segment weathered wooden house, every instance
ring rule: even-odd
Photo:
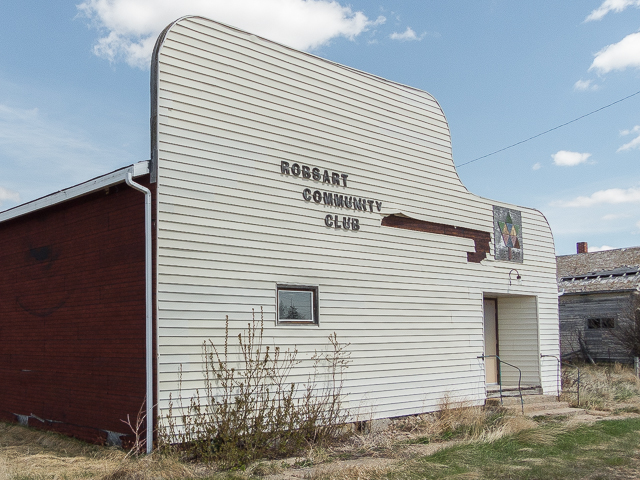
[[[578,246],[578,254],[557,257],[557,267],[559,298],[559,311],[562,355],[564,359],[576,358],[587,361],[633,363],[633,357],[624,338],[633,332],[640,306],[640,247],[627,248],[588,253],[586,243],[580,242]]]
[[[286,348],[297,347],[301,359],[324,347],[331,332],[350,345],[351,360],[343,386],[351,412],[375,419],[434,411],[444,396],[482,404],[490,384],[518,385],[518,370],[504,365],[499,379],[497,357],[521,369],[523,384],[556,394],[559,341],[555,252],[550,226],[539,211],[482,198],[469,193],[455,172],[448,124],[439,103],[428,93],[301,52],[207,19],[189,16],[170,25],[159,38],[152,61],[151,159],[0,213],[0,410],[3,418],[61,430],[90,440],[127,432],[120,420],[136,413],[147,397],[148,414],[155,426],[182,385],[183,395],[203,388],[202,344],[206,339],[222,346],[227,314],[232,337],[245,328],[254,308],[265,312],[265,341]],[[308,361],[292,371],[293,379],[306,380]]]

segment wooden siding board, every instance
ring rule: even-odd
[[[343,81],[329,85],[327,81],[331,76],[325,63],[321,77],[301,74],[300,64],[296,65],[293,71],[281,62],[270,62],[262,52],[252,58],[252,50],[248,49],[238,52],[229,49],[216,55],[213,62],[210,52],[198,48],[196,40],[181,41],[179,34],[173,37],[172,45],[164,44],[162,65],[182,65],[182,71],[201,71],[214,79],[216,75],[227,74],[227,82],[241,82],[246,78],[250,86],[259,85],[262,90],[268,90],[271,98],[291,92],[298,94],[298,99],[303,98],[308,102],[315,100],[325,108],[339,109],[345,105],[365,116],[378,115],[384,118],[391,118],[404,124],[413,124],[417,127],[422,127],[418,120],[431,118],[443,124],[438,105],[428,97],[419,98],[416,106],[403,101],[401,97],[396,96],[392,98],[381,93],[381,82],[377,82],[377,88],[370,90],[363,88],[364,83],[353,84]],[[389,105],[391,112],[383,110],[380,105]],[[206,48],[210,45],[199,44]],[[166,75],[168,69],[162,69]],[[367,80],[360,76],[361,80]]]
[[[225,144],[224,139],[212,138],[205,142],[189,147],[175,143],[163,142],[165,153],[161,162],[166,169],[180,171],[181,163],[189,166],[188,170],[206,176],[216,177],[216,172],[221,171],[228,175],[234,173],[246,175],[260,174],[261,178],[267,177],[271,173],[263,162],[273,160],[273,150],[265,150],[249,144],[232,147]],[[409,168],[420,174],[405,179],[408,187],[435,186],[450,189],[450,194],[455,197],[460,191],[464,197],[466,191],[459,181],[455,172],[444,172],[431,162],[436,157],[424,152],[417,158],[407,157],[394,153],[392,157],[370,152],[366,156],[368,163],[368,170],[363,173],[365,179],[370,182],[380,181],[375,177],[381,175],[402,178],[401,174],[388,170],[389,164],[402,168]],[[293,149],[289,146],[287,150],[277,150],[277,158],[292,163],[299,162],[304,163],[303,158],[310,162],[341,165],[339,157],[326,155],[313,155],[309,151]],[[255,162],[250,168],[239,163],[237,159],[250,159]],[[393,189],[393,185],[386,185]]]
[[[247,37],[245,33],[238,34],[225,28],[219,29],[215,35],[211,35],[211,24],[204,24],[201,19],[195,18],[187,25],[177,25],[178,36],[183,31],[196,31],[202,38],[206,38],[205,43],[209,44],[216,43],[225,48],[228,43],[243,47],[253,52],[251,64],[256,60],[263,61],[267,58],[272,58],[275,65],[290,65],[290,71],[298,76],[302,72],[309,72],[309,78],[317,79],[320,73],[326,81],[332,79],[331,90],[339,89],[346,85],[356,86],[369,92],[363,96],[367,100],[373,95],[378,95],[382,92],[390,92],[397,95],[393,100],[399,102],[409,99],[430,103],[434,112],[439,112],[439,106],[433,97],[425,91],[399,85],[376,76],[340,65],[291,49],[283,49],[281,45],[274,44],[254,36]],[[410,105],[406,105],[405,109],[410,109]],[[190,38],[189,34],[184,38]]]
[[[586,295],[563,295],[559,297],[559,306],[561,341],[561,353],[568,358],[576,355],[581,358],[578,336],[581,336],[591,356],[595,361],[631,363],[634,359],[621,344],[615,329],[620,329],[622,325],[629,325],[631,316],[634,309],[633,305],[634,299],[632,292],[605,292]],[[614,329],[588,329],[588,322],[589,318],[614,318]]]
[[[236,156],[250,148],[267,149],[279,157],[282,153],[297,154],[302,158],[317,158],[325,164],[338,161],[345,161],[357,152],[355,146],[347,148],[335,142],[325,146],[319,138],[309,144],[290,135],[287,136],[287,144],[278,143],[278,137],[274,132],[258,129],[254,130],[249,127],[241,127],[236,130],[231,130],[233,126],[216,120],[206,125],[194,125],[187,121],[176,117],[172,110],[171,117],[164,117],[163,123],[159,124],[159,133],[169,136],[163,140],[163,145],[167,147],[187,141],[193,144],[196,150],[206,150],[215,138],[215,143],[238,149]],[[394,151],[376,150],[368,145],[367,151],[360,151],[358,156],[364,159],[372,157],[403,159],[408,163],[411,158],[415,164],[421,158],[407,148]],[[449,154],[436,148],[430,147],[423,150],[423,156],[431,155],[431,162],[436,165],[445,162]],[[253,140],[253,144],[245,140]]]
[[[349,190],[332,186],[319,187],[307,179],[302,179],[302,183],[295,177],[281,176],[280,180],[272,177],[272,173],[258,167],[241,169],[234,169],[237,176],[243,179],[243,183],[238,183],[237,178],[224,178],[224,166],[212,159],[208,159],[203,163],[215,164],[218,168],[194,168],[192,173],[180,171],[174,161],[166,168],[166,185],[169,193],[171,187],[175,187],[175,198],[190,198],[198,194],[216,194],[228,197],[239,197],[243,191],[252,194],[258,193],[279,198],[290,198],[292,192],[279,190],[283,181],[300,185],[300,195],[303,188],[320,189],[340,194],[357,195],[357,189],[368,192],[385,187],[390,200],[399,205],[416,206],[414,195],[421,195],[426,188],[431,191],[434,198],[448,197],[450,202],[464,204],[465,194],[454,195],[447,191],[447,183],[438,178],[420,182],[413,180],[406,181],[404,185],[390,185],[389,180],[395,175],[383,174],[388,180],[372,178],[376,171],[367,172],[353,184],[349,182]],[[466,212],[472,222],[477,220],[472,213],[485,210],[487,206],[479,205]],[[350,193],[352,188],[356,188],[356,193]]]
[[[492,240],[487,260],[469,265],[466,254],[475,251],[473,239],[381,227],[382,216],[401,212],[423,220],[481,231],[493,236],[492,205],[515,207],[470,195],[459,181],[451,159],[447,122],[437,103],[427,94],[261,40],[253,41],[244,33],[201,19],[185,19],[170,30],[160,55],[159,76],[158,332],[160,406],[165,409],[169,392],[175,396],[178,365],[188,366],[189,389],[200,386],[198,367],[203,341],[210,338],[220,346],[226,314],[234,336],[245,326],[253,310],[262,307],[268,340],[293,349],[294,344],[307,357],[335,331],[354,353],[345,384],[353,405],[360,402],[384,416],[435,409],[443,394],[480,400],[484,395],[483,365],[482,298],[484,291],[512,299],[504,330],[505,346],[523,366],[528,381],[542,382],[546,392],[555,392],[555,368],[538,365],[539,353],[557,353],[557,323],[554,248],[548,225],[540,213],[522,207],[525,259],[523,264],[494,261]],[[317,284],[320,294],[320,325],[307,328],[274,326],[276,283]],[[327,208],[302,200],[303,188],[382,200],[381,214]],[[349,173],[349,187],[339,188],[280,174],[280,160]],[[360,218],[359,232],[332,232],[321,223],[327,212]],[[522,285],[508,285],[508,271],[515,266],[523,277]],[[303,367],[295,375],[307,378]],[[517,323],[526,314],[527,325]]]
[[[319,109],[299,110],[299,104],[279,98],[268,101],[259,97],[260,90],[256,90],[256,84],[245,87],[241,93],[234,91],[219,84],[215,86],[215,92],[211,91],[211,78],[208,84],[196,81],[198,74],[193,74],[189,78],[177,78],[173,88],[169,89],[170,77],[165,79],[165,97],[160,98],[159,108],[171,108],[176,113],[209,116],[215,112],[219,117],[227,118],[230,123],[240,123],[253,118],[260,124],[270,120],[288,130],[290,129],[322,138],[339,140],[344,135],[356,135],[362,138],[362,142],[371,142],[372,146],[377,146],[388,150],[390,146],[405,144],[400,148],[411,148],[412,143],[422,146],[433,143],[446,147],[449,139],[445,124],[440,127],[433,126],[430,130],[403,129],[389,130],[382,128],[367,117],[360,117],[355,121],[348,121],[346,116],[323,112]],[[180,110],[172,108],[177,102],[186,109]],[[315,126],[322,126],[323,132],[314,131]],[[309,118],[309,113],[314,115],[314,123]],[[251,100],[251,106],[247,105],[248,96]],[[390,144],[385,146],[384,140]],[[375,138],[374,133],[380,134]],[[290,122],[296,120],[295,124]]]

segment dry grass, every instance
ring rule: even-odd
[[[127,457],[126,452],[116,448],[102,447],[91,445],[54,433],[43,432],[17,425],[0,423],[0,480],[56,480],[82,478],[108,480],[184,479],[186,477],[196,478],[199,473],[196,468],[183,464],[174,457],[159,455],[152,455],[148,457]]]
[[[421,443],[444,441],[452,439],[471,441],[494,441],[505,436],[536,427],[536,423],[527,417],[511,414],[506,410],[499,407],[489,408],[473,405],[465,401],[452,401],[446,396],[439,402],[439,411],[433,414],[427,414],[404,418],[396,422],[397,428],[407,432],[416,440]]]
[[[90,445],[62,436],[26,428],[18,425],[0,424],[0,480],[45,480],[82,478],[104,480],[196,479],[200,478],[233,480],[264,478],[269,479],[350,480],[383,478],[417,458],[430,454],[455,443],[485,443],[496,444],[502,437],[511,436],[514,441],[530,445],[552,445],[557,437],[576,428],[573,421],[559,419],[540,424],[525,416],[511,414],[503,408],[485,408],[444,397],[440,403],[440,412],[395,419],[386,430],[356,431],[348,440],[324,446],[309,446],[303,456],[271,461],[259,461],[247,466],[244,472],[216,472],[215,467],[183,460],[174,454],[155,454],[149,457],[127,457],[126,453],[119,449]],[[620,412],[640,411],[640,382],[627,367],[613,365],[608,367],[582,367],[582,406]]]
[[[573,406],[596,410],[613,411],[620,408],[635,409],[640,409],[640,380],[635,376],[632,367],[619,364],[607,365],[609,366],[593,365],[580,365],[580,401],[578,405],[577,390],[577,369],[567,368],[563,371],[563,392],[562,399],[569,402]]]
[[[566,424],[560,424],[544,429],[533,428],[531,427],[515,432],[514,439],[522,443],[538,445],[553,445],[558,436],[571,430],[572,429],[577,427],[577,424],[571,424],[570,422]]]
[[[383,478],[394,471],[398,468],[387,464],[381,464],[374,465],[360,464],[358,465],[349,465],[345,467],[319,469],[310,473],[304,477],[307,480],[371,480]]]

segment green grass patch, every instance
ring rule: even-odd
[[[412,441],[411,443],[416,444],[425,444],[423,445],[429,444],[431,443],[431,439],[427,436],[422,436],[424,437],[420,437]]]
[[[432,455],[416,461],[400,472],[387,478],[444,479],[461,478],[531,480],[543,479],[554,480],[564,480],[601,477],[607,479],[612,471],[623,469],[633,463],[640,463],[635,452],[640,445],[640,419],[627,419],[623,420],[602,421],[589,425],[583,425],[569,431],[554,425],[544,425],[503,438],[491,443],[477,443],[463,444],[444,449]]]

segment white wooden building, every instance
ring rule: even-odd
[[[443,396],[481,403],[485,399],[487,383],[497,382],[495,359],[481,359],[485,353],[522,368],[524,385],[539,386],[548,394],[557,393],[557,360],[542,355],[559,355],[557,299],[554,244],[548,222],[539,211],[481,198],[468,192],[455,172],[448,123],[437,101],[428,93],[301,52],[207,19],[189,16],[170,25],[159,38],[152,63],[152,180],[157,182],[157,288],[158,399],[161,412],[167,408],[169,394],[177,395],[179,367],[183,368],[183,390],[202,389],[201,349],[204,340],[223,341],[225,315],[229,315],[234,334],[247,325],[253,309],[263,308],[268,342],[284,347],[297,347],[302,358],[325,344],[331,331],[350,344],[352,359],[344,386],[350,406],[374,419],[433,411]],[[502,385],[517,384],[517,370],[502,366]],[[278,303],[296,306],[303,320],[292,322],[286,310],[278,311]]]
[[[522,370],[522,384],[556,395],[559,342],[555,251],[549,224],[539,211],[481,198],[468,192],[455,172],[448,123],[437,101],[427,93],[301,52],[201,17],[185,17],[168,26],[157,41],[151,68],[151,159],[0,213],[0,255],[5,273],[0,282],[0,312],[9,322],[1,339],[0,379],[14,393],[0,398],[0,410],[24,423],[33,418],[88,440],[123,427],[119,420],[135,414],[146,394],[149,416],[156,421],[167,414],[170,397],[187,396],[204,389],[202,347],[205,340],[223,346],[227,314],[232,338],[248,326],[253,310],[265,314],[265,343],[298,350],[300,361],[328,346],[327,336],[335,332],[340,342],[350,344],[351,361],[343,388],[354,419],[376,419],[434,411],[443,397],[483,404],[490,384],[517,385],[517,370],[505,364],[498,379],[496,357]],[[295,367],[291,379],[304,382],[310,372],[308,360]],[[144,190],[148,205],[145,233],[142,196],[135,190]]]

